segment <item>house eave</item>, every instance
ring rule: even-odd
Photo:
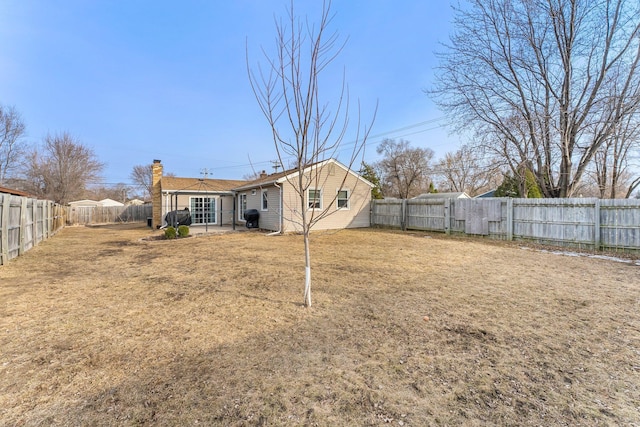
[[[172,194],[197,194],[220,195],[224,195],[235,196],[236,191],[232,190],[190,190],[186,189],[178,190],[162,189],[162,193],[167,195]]]

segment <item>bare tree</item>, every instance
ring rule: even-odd
[[[276,53],[272,58],[262,49],[269,66],[264,70],[259,65],[257,74],[250,68],[247,51],[247,66],[250,82],[257,101],[271,128],[279,165],[289,164],[292,158],[295,169],[300,173],[288,175],[287,180],[296,193],[301,207],[305,207],[310,189],[322,188],[324,183],[321,171],[325,160],[338,157],[340,153],[344,163],[350,170],[363,154],[364,144],[371,126],[364,127],[362,138],[359,134],[361,127],[358,113],[356,141],[348,151],[341,143],[349,126],[349,99],[344,77],[331,111],[332,104],[321,98],[321,77],[342,50],[344,44],[339,44],[338,33],[329,33],[329,27],[332,17],[330,2],[323,2],[320,20],[316,25],[306,19],[302,20],[294,14],[293,0],[288,9],[287,20],[276,20]],[[323,209],[298,209],[297,222],[304,239],[305,269],[304,304],[311,307],[311,266],[309,234],[314,225],[336,210],[331,208],[336,198]]]
[[[593,165],[593,174],[599,190],[599,197],[604,198],[630,197],[633,192],[640,182],[640,176],[634,180],[632,170],[629,166],[629,159],[640,154],[640,110],[634,114],[625,115],[605,138],[603,143],[595,153]],[[614,104],[611,108],[622,108],[619,104]],[[611,112],[614,116],[617,112]],[[595,123],[595,127],[600,125]]]
[[[404,199],[416,196],[422,192],[426,191],[431,181],[430,175],[431,171],[430,163],[435,153],[430,148],[416,148],[410,147],[410,142],[402,139],[397,142],[392,139],[384,139],[377,149],[377,153],[383,155],[383,159],[375,164],[381,173],[382,191],[386,197],[395,197]]]
[[[20,115],[14,107],[4,107],[0,104],[0,184],[4,184],[8,176],[20,167],[21,160],[24,155],[25,147],[22,139],[25,133],[25,126]]]
[[[152,194],[152,163],[147,165],[138,165],[134,166],[130,174],[130,178],[136,188],[140,189],[144,192],[144,196],[146,200],[151,200]]]
[[[29,184],[28,191],[40,197],[49,199],[61,204],[65,204],[75,199],[83,197],[88,185],[99,180],[104,166],[96,157],[93,151],[68,133],[64,132],[57,135],[47,135],[40,150],[35,149],[27,157],[26,180]]]
[[[485,160],[484,156],[477,150],[475,150],[468,146],[463,146],[458,150],[451,153],[447,153],[444,158],[437,162],[434,169],[435,174],[441,177],[441,181],[437,187],[455,192],[467,192],[471,197],[499,186],[502,175],[499,165]]]
[[[529,161],[541,191],[548,197],[571,197],[599,149],[624,118],[638,111],[640,107],[640,2],[627,0],[469,0],[470,8],[456,8],[455,31],[441,59],[435,88],[431,92],[437,102],[455,118],[459,128],[474,128],[477,141],[496,146],[496,151],[510,157],[512,169]]]

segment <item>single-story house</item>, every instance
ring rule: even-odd
[[[102,200],[98,201],[98,206],[103,207],[123,207],[124,203],[116,201],[112,199],[107,198]]]
[[[98,205],[98,201],[87,199],[82,199],[84,200],[72,201],[67,204],[73,208],[86,207],[97,207]]]
[[[252,208],[259,212],[259,228],[278,232],[295,232],[301,230],[301,213],[304,208],[308,215],[318,215],[326,210],[326,214],[314,225],[313,230],[365,227],[370,226],[370,205],[372,184],[333,158],[308,166],[301,174],[297,169],[271,174],[262,173],[259,178],[251,181],[162,177],[162,165],[158,159],[153,162],[153,202],[154,206],[153,227],[165,226],[165,214],[171,211],[189,209],[192,219],[192,225],[220,225],[245,224],[244,212]],[[300,178],[309,185],[302,203],[294,185]]]
[[[146,202],[142,200],[138,199],[133,199],[126,202],[127,207],[128,206],[140,206],[145,204]]]
[[[232,225],[235,208],[235,195],[234,188],[247,182],[242,180],[205,179],[171,177],[161,177],[161,222],[156,222],[161,226],[166,226],[165,216],[168,212],[186,209],[190,211],[193,226]],[[154,197],[154,211],[156,201]]]
[[[123,207],[124,205],[123,203],[116,201],[112,199],[107,198],[99,201],[97,201],[86,199],[75,201],[70,202],[67,204],[73,208],[84,207]]]
[[[310,184],[305,194],[303,206],[295,185],[299,177],[299,170],[291,170],[264,176],[234,189],[237,194],[238,218],[242,216],[246,209],[257,209],[260,214],[259,222],[260,228],[281,232],[301,231],[301,210],[306,209],[308,215],[316,215],[328,208],[328,214],[314,225],[313,230],[370,227],[370,205],[372,184],[333,158],[307,167],[302,173],[302,181]]]

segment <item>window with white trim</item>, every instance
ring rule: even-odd
[[[216,199],[207,197],[190,197],[190,208],[192,220],[192,224],[216,224]]]
[[[244,193],[238,195],[238,219],[240,220],[244,220],[244,212],[246,211],[247,207],[247,195],[248,194]]]
[[[261,210],[263,211],[267,211],[268,209],[268,190],[262,190],[261,195]]]
[[[350,196],[349,191],[350,190],[344,189],[340,189],[342,190],[338,190],[336,200],[337,209],[342,209],[347,210],[350,208],[349,203]]]
[[[308,209],[322,209],[322,191],[319,189],[310,189],[307,191],[307,195]]]

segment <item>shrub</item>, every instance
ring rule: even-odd
[[[189,234],[189,227],[185,225],[179,225],[177,229],[177,233],[179,237],[187,237]]]
[[[172,226],[170,226],[166,228],[164,234],[166,239],[175,239],[176,237],[176,229]]]

